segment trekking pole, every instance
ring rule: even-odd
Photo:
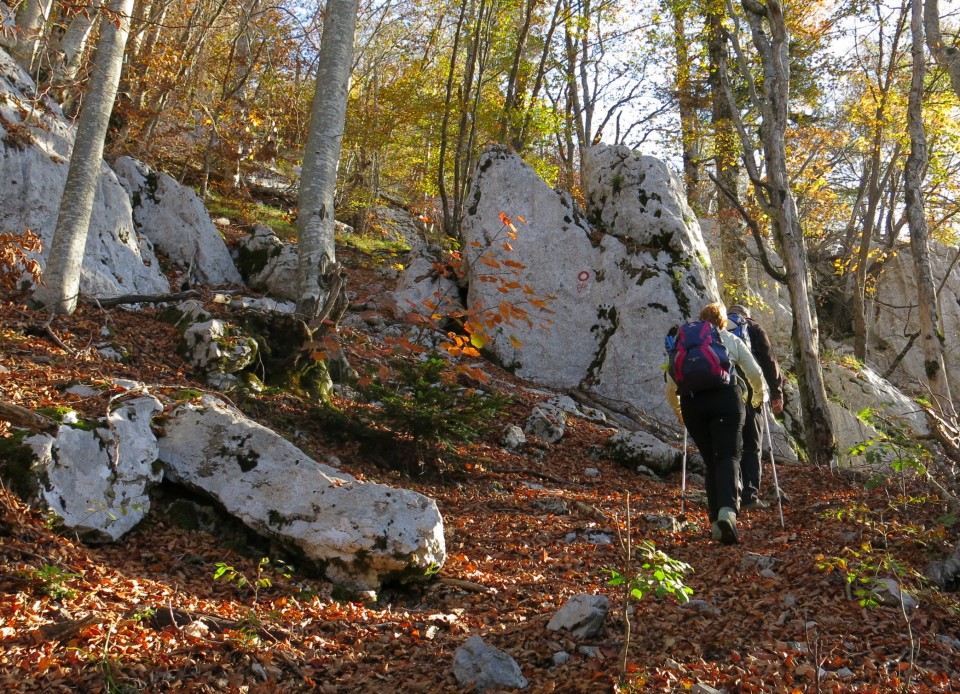
[[[682,462],[682,473],[681,496],[681,518],[685,521],[685,506],[686,474],[687,452],[688,445],[687,436],[687,430],[684,425],[684,444]]]
[[[766,403],[763,404],[764,416],[764,428],[766,429],[768,444],[770,452],[770,458],[775,489],[777,496],[778,506],[781,526],[785,531],[785,524],[782,506],[782,498],[778,481],[777,472],[774,456],[770,420],[771,416],[768,407]]]

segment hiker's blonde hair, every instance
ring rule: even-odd
[[[723,303],[717,302],[705,305],[701,310],[699,319],[707,321],[714,325],[717,329],[721,329],[725,328],[727,321],[727,316],[726,309]]]

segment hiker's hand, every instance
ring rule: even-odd
[[[776,399],[771,402],[771,409],[774,414],[780,414],[783,410],[783,399]]]

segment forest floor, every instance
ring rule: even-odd
[[[922,479],[896,480],[871,488],[852,477],[807,465],[780,463],[776,472],[790,502],[783,505],[783,528],[777,507],[741,514],[741,544],[727,547],[711,541],[702,496],[696,488],[683,504],[689,523],[680,530],[659,529],[648,517],[681,513],[680,474],[663,481],[628,469],[602,455],[613,429],[572,418],[561,442],[508,453],[490,435],[459,453],[471,463],[445,475],[408,476],[378,465],[363,448],[326,429],[295,399],[277,394],[242,399],[241,408],[286,436],[297,432],[298,445],[318,460],[334,454],[345,471],[362,478],[413,489],[435,499],[443,516],[448,560],[436,577],[425,584],[382,590],[377,603],[335,599],[330,585],[295,573],[288,579],[255,553],[238,553],[210,534],[179,528],[158,511],[116,545],[87,545],[56,529],[43,509],[29,507],[4,488],[0,490],[0,691],[42,692],[464,692],[452,674],[454,652],[469,636],[478,635],[516,659],[533,692],[615,692],[622,675],[636,692],[893,692],[960,692],[960,600],[957,593],[938,593],[918,578],[924,567],[956,545],[959,528]],[[64,405],[102,417],[109,395],[82,399],[65,392],[68,383],[105,383],[121,376],[154,386],[204,388],[176,354],[176,330],[157,320],[158,309],[98,309],[84,303],[74,316],[48,320],[12,298],[0,302],[0,399],[32,409]],[[632,548],[645,540],[693,568],[684,578],[694,601],[684,606],[671,597],[625,600],[622,589],[608,586],[609,569],[624,569],[628,503]],[[599,635],[584,642],[546,625],[567,599],[582,593],[607,595],[611,613]],[[920,603],[913,612],[860,599],[871,577],[896,578]],[[384,290],[385,281],[365,255],[345,253],[355,305]],[[522,424],[543,392],[500,373],[497,382],[512,384],[514,401],[502,414],[501,424]],[[95,348],[107,326],[130,355],[123,364],[103,358]],[[246,586],[213,575],[225,564],[248,578]],[[757,555],[775,560],[769,571],[750,561]],[[172,611],[216,620],[171,620]],[[607,545],[587,541],[597,531],[613,538]],[[258,576],[271,578],[271,587],[255,587]],[[570,660],[555,665],[554,655],[563,650]]]

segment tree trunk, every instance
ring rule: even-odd
[[[926,33],[926,40],[931,52],[938,64],[945,68],[949,76],[952,87],[958,96],[960,96],[960,49],[956,46],[948,46],[944,44],[940,28],[939,5],[939,0],[925,0],[924,5],[923,25]]]
[[[74,83],[76,79],[86,51],[89,38],[95,23],[100,17],[99,0],[94,0],[91,8],[76,13],[58,44],[57,49],[58,58],[50,80],[56,91],[58,99],[65,113],[73,114],[77,99],[77,87]]]
[[[920,330],[925,369],[934,408],[950,421],[955,421],[956,417],[944,364],[942,338],[937,297],[930,267],[929,256],[928,234],[922,190],[923,173],[928,161],[926,134],[922,118],[922,105],[923,85],[926,73],[924,43],[923,8],[919,2],[914,2],[911,17],[913,66],[907,116],[911,148],[904,170],[906,215],[908,220],[918,294]]]
[[[756,0],[742,0],[763,68],[761,111],[762,119],[760,129],[767,175],[765,182],[753,179],[759,198],[772,220],[774,234],[783,256],[791,298],[795,358],[803,415],[806,447],[810,458],[818,465],[836,466],[837,446],[819,359],[819,332],[815,309],[810,289],[811,284],[805,242],[788,175],[785,136],[788,119],[789,95],[789,38],[780,0],[770,0],[764,5]]]
[[[22,67],[32,74],[34,70],[38,49],[48,21],[53,0],[25,0],[20,6],[16,14],[16,25],[19,36],[11,51],[12,55]]]
[[[307,142],[304,149],[299,201],[298,312],[309,321],[318,314],[326,301],[328,287],[324,287],[324,277],[335,264],[335,230],[334,201],[337,167],[341,149],[352,64],[358,0],[328,0],[319,56],[315,93]]]
[[[737,161],[738,146],[730,105],[725,86],[729,82],[727,52],[721,14],[710,12],[705,19],[708,45],[709,69],[709,83],[711,91],[711,123],[713,139],[713,158],[717,179],[722,187],[731,193],[738,194],[740,171]],[[744,299],[748,285],[747,257],[745,244],[737,209],[727,195],[721,192],[717,197],[715,218],[720,239],[721,258],[720,263],[723,272],[722,293],[728,304]]]
[[[444,109],[441,124],[440,144],[438,162],[438,189],[441,201],[442,224],[444,235],[454,237],[457,231],[453,213],[453,201],[447,185],[447,168],[446,164],[450,147],[451,133],[451,124],[455,106],[458,102],[455,95],[457,65],[460,59],[460,48],[463,37],[466,20],[467,3],[462,1],[453,38],[453,43],[450,55],[445,91]]]
[[[113,0],[109,6],[119,23],[105,22],[97,46],[93,67],[94,74],[77,125],[77,132],[50,252],[43,276],[45,284],[37,289],[33,298],[56,312],[72,314],[76,307],[83,259],[98,180],[100,174],[105,138],[119,83],[133,0]]]
[[[701,175],[701,137],[692,76],[692,67],[688,39],[686,35],[686,7],[680,3],[669,3],[673,18],[673,40],[677,63],[675,86],[680,119],[682,156],[687,202],[698,216],[704,216],[706,209],[703,192],[703,183]]]

